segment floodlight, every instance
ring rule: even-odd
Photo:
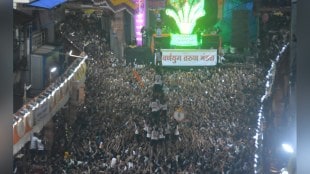
[[[294,150],[291,145],[284,143],[283,142],[282,147],[285,151],[289,153],[293,153],[294,151]]]
[[[52,73],[56,71],[57,69],[57,67],[52,67],[54,68],[51,68],[50,72]]]

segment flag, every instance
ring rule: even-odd
[[[144,84],[141,77],[138,72],[134,69],[133,71],[133,75],[134,77],[137,81],[139,85],[143,88],[144,86]]]

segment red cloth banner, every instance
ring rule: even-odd
[[[137,80],[138,84],[142,87],[144,87],[144,84],[141,77],[137,71],[135,70],[133,70],[133,75],[136,80]]]

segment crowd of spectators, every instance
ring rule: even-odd
[[[289,12],[270,12],[266,11],[268,12],[262,12],[260,23],[260,36],[257,43],[257,47],[259,60],[264,65],[269,68],[270,64],[270,60],[275,60],[275,59],[282,48],[282,46],[289,42],[290,42],[290,27],[291,17]]]
[[[88,54],[85,103],[79,107],[76,122],[71,131],[73,135],[69,140],[63,131],[56,131],[57,141],[52,151],[49,166],[50,173],[199,173],[253,173],[255,144],[253,137],[255,133],[257,111],[260,105],[260,97],[264,91],[264,70],[261,66],[245,64],[186,69],[177,69],[149,66],[139,69],[119,63],[108,56],[109,50],[94,23],[96,19],[92,17],[81,17],[76,14],[71,14],[66,17],[67,21],[63,24],[62,29],[64,35]],[[153,116],[150,104],[154,99],[154,76],[161,74],[163,97],[159,99],[161,105],[166,104],[167,113],[160,116],[166,120],[155,125],[156,129],[163,135],[154,143],[153,139],[148,137],[147,127],[154,128],[150,121]],[[177,121],[172,115],[181,107],[185,117],[182,121]],[[141,77],[140,82],[136,79],[133,72],[137,73]]]
[[[263,77],[262,70],[257,67],[237,67],[212,68],[207,70],[167,72],[163,74],[165,88],[168,101],[168,122],[172,126],[176,123],[172,117],[175,107],[179,106],[181,101],[183,105],[183,109],[186,114],[186,121],[178,124],[179,134],[174,133],[175,129],[167,132],[167,138],[157,144],[155,149],[143,129],[145,119],[150,113],[149,104],[151,96],[154,72],[151,68],[137,70],[144,80],[145,87],[138,89],[131,84],[133,80],[130,67],[119,67],[102,69],[103,64],[97,63],[89,66],[89,69],[101,71],[94,74],[89,74],[86,84],[87,94],[86,103],[81,108],[78,116],[77,127],[74,131],[75,137],[70,145],[60,154],[65,153],[69,154],[64,157],[65,163],[61,160],[54,168],[58,170],[62,169],[70,173],[79,173],[86,170],[92,173],[101,171],[111,173],[174,173],[178,172],[201,173],[218,173],[222,172],[241,173],[251,173],[253,169],[254,141],[253,137],[255,132],[256,120],[256,111],[260,104],[258,94],[263,91],[258,89],[264,82],[257,77]]]
[[[86,94],[85,103],[78,107],[77,119],[72,127],[67,125],[63,114],[59,113],[54,116],[55,128],[55,143],[48,155],[46,170],[50,173],[172,173],[223,173],[228,174],[253,173],[254,169],[255,141],[253,137],[257,126],[257,112],[261,104],[260,100],[265,91],[265,82],[266,66],[251,64],[226,64],[213,67],[187,68],[171,68],[148,65],[142,68],[137,68],[123,63],[122,58],[116,58],[111,53],[103,33],[98,28],[96,16],[75,12],[66,15],[66,20],[60,27],[62,35],[88,54],[86,79],[85,86]],[[287,40],[287,30],[282,30],[270,38],[275,50],[265,49],[260,54],[273,59]],[[159,114],[160,121],[155,121],[151,103],[155,101],[159,104],[161,112],[165,110],[166,114]],[[157,90],[155,81],[157,74],[161,77],[160,93],[156,95]],[[176,111],[184,113],[184,119],[178,121],[174,116]],[[152,137],[152,129],[159,133],[158,139]],[[262,44],[260,50],[267,45]],[[135,73],[139,76],[139,80],[135,77]]]
[[[102,57],[105,51],[109,49],[109,45],[106,31],[101,30],[100,23],[101,18],[94,14],[89,15],[85,14],[81,11],[71,11],[66,14],[66,21],[60,25],[59,29],[62,35],[65,35],[67,39],[71,41],[77,48],[83,51],[87,52],[90,57]]]

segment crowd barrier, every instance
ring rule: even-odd
[[[84,83],[86,72],[86,61],[87,56],[83,57],[77,58],[68,68],[63,75],[59,77],[56,81],[49,86],[35,98],[28,102],[20,109],[12,115],[15,120],[13,122],[13,155],[17,154],[21,149],[30,139],[32,132],[40,132],[43,128],[55,114],[58,111],[67,103],[69,99],[72,92],[73,82],[79,81]]]

